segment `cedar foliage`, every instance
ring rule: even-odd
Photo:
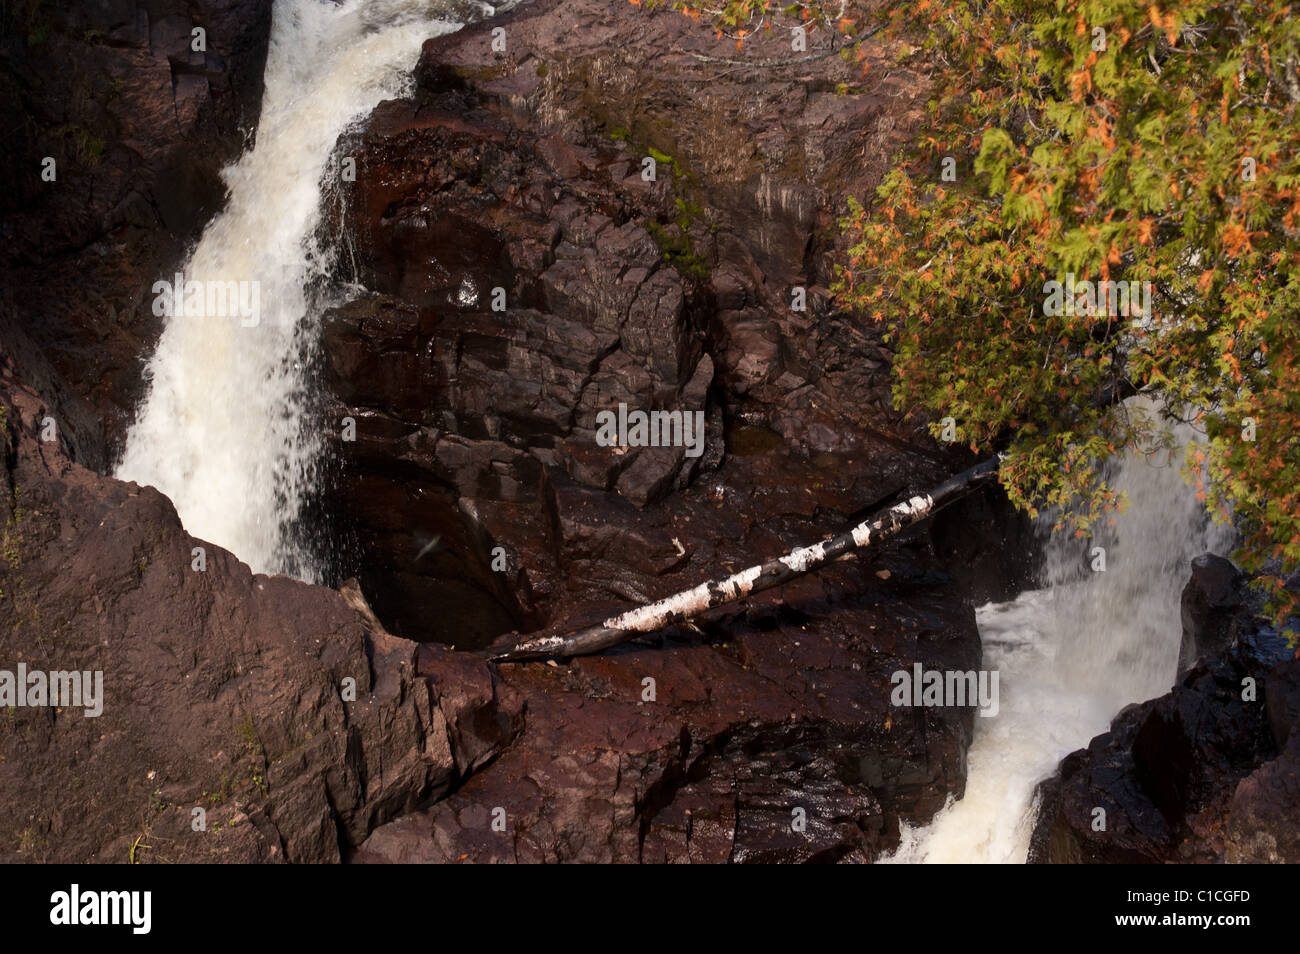
[[[1206,437],[1189,448],[1185,466],[1210,511],[1243,531],[1238,561],[1258,575],[1281,625],[1300,601],[1282,582],[1300,566],[1300,298],[1300,5],[1279,2],[1148,2],[1144,0],[918,0],[883,10],[858,2],[780,3],[750,0],[713,4],[690,0],[672,5],[734,37],[796,20],[852,35],[885,17],[894,36],[909,38],[916,63],[937,69],[927,132],[866,204],[851,199],[842,223],[849,247],[833,290],[840,304],[881,325],[894,351],[894,403],[932,416],[955,418],[961,438],[976,452],[1008,451],[999,479],[1013,501],[1025,509],[1059,508],[1078,534],[1119,502],[1101,465],[1118,452],[1170,443],[1170,418],[1187,419]],[[1048,315],[1046,282],[1065,281],[1070,272],[1076,281],[1150,283],[1152,310],[1148,317],[1078,309]],[[1134,391],[1159,396],[1164,411],[1153,415],[1111,399]],[[945,156],[955,161],[956,182],[941,180]]]

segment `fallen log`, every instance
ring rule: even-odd
[[[567,635],[551,635],[524,640],[507,649],[491,652],[488,657],[500,663],[593,654],[631,639],[689,619],[708,610],[805,575],[849,553],[886,541],[996,478],[1003,455],[997,455],[953,477],[930,492],[913,497],[859,523],[851,529],[810,546],[800,547],[785,555],[718,580],[710,581],[606,619],[602,624]]]

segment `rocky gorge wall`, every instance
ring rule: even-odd
[[[834,56],[805,68],[746,73],[700,61],[712,40],[687,19],[597,3],[535,4],[425,44],[412,99],[384,104],[337,152],[356,162],[357,182],[340,184],[335,219],[351,267],[370,293],[327,314],[323,341],[325,381],[336,400],[326,417],[358,421],[357,444],[334,446],[343,472],[326,510],[338,516],[363,558],[343,559],[343,576],[358,574],[382,618],[408,636],[430,635],[471,646],[495,629],[534,628],[556,601],[565,499],[590,489],[650,510],[690,485],[698,488],[730,450],[750,470],[770,460],[801,461],[808,492],[848,489],[842,513],[861,511],[906,488],[935,482],[959,463],[889,405],[886,352],[874,328],[833,311],[827,293],[845,196],[870,194],[916,117],[917,86],[887,77],[875,93],[837,94],[854,72]],[[619,406],[706,412],[704,455],[688,458],[681,448],[635,448],[612,454],[595,440],[597,412]],[[987,597],[1029,577],[1035,551],[1030,537],[991,496],[967,506],[1022,534],[983,581],[974,579],[980,561],[950,560]],[[407,527],[414,521],[445,542],[441,552],[413,566]],[[947,532],[960,518],[944,518],[937,531],[953,548],[973,543],[969,534]],[[663,570],[640,570],[631,592],[649,593]],[[491,29],[505,30],[506,52],[493,51]],[[491,570],[495,548],[505,551],[506,574]],[[808,299],[806,311],[791,308],[795,288]],[[509,305],[502,313],[491,309],[494,288]],[[641,175],[647,158],[657,163],[654,182]]]
[[[902,542],[603,657],[494,668],[472,652],[511,630],[568,629],[818,538],[904,492],[936,483],[964,464],[889,405],[888,352],[871,325],[835,311],[827,292],[845,196],[867,196],[921,120],[925,85],[874,44],[870,88],[838,57],[760,72],[708,61],[719,48],[688,19],[595,0],[541,0],[425,44],[411,98],[383,104],[337,146],[358,175],[322,200],[357,290],[320,317],[322,428],[352,417],[357,440],[334,443],[316,517],[330,533],[337,590],[249,572],[236,556],[189,535],[162,494],[101,475],[140,392],[139,370],[157,330],[146,295],[222,200],[218,172],[254,124],[270,3],[98,4],[66,18],[10,20],[8,105],[39,123],[2,158],[25,185],[0,208],[0,225],[20,249],[6,268],[0,363],[4,490],[0,647],[12,664],[104,670],[105,714],[19,708],[0,718],[0,786],[13,810],[0,821],[0,856],[13,861],[868,861],[897,845],[899,821],[923,822],[963,788],[972,709],[891,709],[889,675],[900,668],[975,669],[981,656],[972,603],[1011,595],[1033,575],[1033,537],[993,493],[965,502]],[[619,404],[705,411],[705,453],[693,459],[677,448],[609,449],[595,442],[595,412]],[[96,58],[96,72],[65,71],[66,89],[37,84],[63,56]],[[62,142],[60,190],[42,190],[30,171]],[[200,24],[212,43],[200,63],[179,42]],[[808,310],[790,308],[794,287],[807,290]],[[790,830],[794,808],[807,812],[807,832]],[[639,175],[645,157],[657,159],[654,183]],[[192,829],[193,808],[205,808],[207,831]],[[41,439],[47,417],[58,422],[58,440]]]
[[[10,186],[0,194],[0,210],[6,253],[0,263],[0,320],[7,351],[58,410],[64,436],[84,463],[100,471],[109,466],[142,393],[141,369],[161,326],[151,307],[150,284],[174,266],[224,199],[220,170],[240,152],[257,126],[272,0],[215,0],[142,2],[109,0],[72,4],[25,0],[6,5],[0,16],[0,118],[8,131],[0,148],[0,165]],[[47,158],[53,160],[53,181],[45,180]]]
[[[859,157],[871,137],[892,142],[883,98],[835,94],[843,63],[809,75],[730,78],[678,48],[703,47],[691,23],[603,4],[538,3],[425,44],[412,99],[384,104],[337,152],[356,161],[356,187],[341,187],[338,216],[364,295],[326,317],[323,363],[335,403],[326,416],[357,421],[356,443],[336,446],[342,474],[330,511],[344,515],[364,555],[354,566],[380,618],[404,635],[473,646],[506,629],[578,627],[629,601],[655,598],[696,582],[712,567],[737,567],[821,534],[909,487],[935,481],[955,463],[888,406],[885,354],[872,333],[837,323],[826,303],[834,216],[847,187],[869,190],[885,166]],[[784,607],[761,600],[696,632],[669,633],[663,646],[553,667],[502,668],[503,680],[529,698],[527,734],[452,798],[375,831],[358,860],[866,860],[893,843],[897,817],[929,817],[960,784],[971,721],[928,714],[894,722],[884,707],[889,674],[910,660],[968,669],[979,653],[964,590],[924,538],[867,568],[849,565],[785,590]],[[612,452],[594,440],[597,410],[619,404],[705,411],[708,450],[694,460],[675,447]],[[441,540],[431,557],[412,561],[410,526]],[[788,815],[800,805],[818,820],[816,836],[793,836]],[[505,805],[513,838],[494,838],[488,822]],[[790,309],[792,287],[808,289],[809,311]],[[502,289],[510,307],[491,311],[491,289]],[[493,51],[491,29],[505,30],[506,51]],[[657,160],[654,181],[641,177],[645,157]]]
[[[817,536],[954,466],[918,429],[887,410],[885,355],[863,330],[828,328],[822,256],[837,197],[824,188],[870,140],[878,144],[856,185],[880,175],[893,118],[879,97],[837,97],[820,74],[765,80],[749,136],[768,136],[762,163],[713,169],[716,111],[702,119],[671,103],[655,129],[678,129],[658,184],[643,189],[634,173],[641,107],[592,94],[586,71],[644,70],[681,29],[664,17],[648,37],[636,12],[538,2],[504,22],[515,38],[510,71],[473,76],[489,28],[481,24],[425,49],[416,100],[383,105],[346,148],[359,158],[357,187],[340,207],[368,294],[324,316],[321,378],[340,413],[357,417],[359,441],[338,451],[339,476],[330,498],[365,597],[252,574],[231,555],[186,535],[165,497],[97,474],[139,383],[128,380],[155,332],[141,306],[150,277],[212,209],[203,189],[178,194],[159,171],[236,113],[216,109],[221,78],[175,63],[142,14],[111,8],[100,56],[133,56],[211,84],[192,125],[156,125],[156,164],[141,162],[127,127],[110,127],[99,162],[65,174],[99,200],[157,187],[186,212],[124,224],[61,191],[27,197],[4,221],[35,249],[58,208],[90,248],[68,239],[65,259],[18,261],[3,341],[7,511],[0,587],[6,654],[30,665],[104,670],[104,715],[15,709],[4,734],[3,788],[16,806],[0,836],[12,858],[103,861],[404,859],[869,859],[896,836],[897,818],[924,818],[961,786],[972,713],[929,710],[896,720],[885,709],[888,673],[904,665],[972,668],[980,655],[969,600],[925,535],[894,547],[869,567],[854,561],[651,646],[572,664],[501,669],[437,644],[479,645],[510,627],[560,626]],[[676,400],[707,411],[707,453],[644,451],[624,461],[592,444],[589,414],[604,401],[663,406]],[[94,295],[65,296],[73,314],[20,291],[40,267],[73,277],[106,248],[132,267],[91,276]],[[499,285],[512,299],[504,317],[447,293]],[[76,19],[54,25],[52,50],[103,39]],[[415,524],[442,537],[427,565],[410,569]],[[560,56],[578,18],[597,24],[598,45]],[[582,109],[628,109],[626,137]],[[792,838],[788,818],[797,801],[811,817],[808,837]],[[811,312],[790,311],[787,285],[809,287]],[[478,823],[502,805],[510,818],[507,838]],[[870,119],[864,132],[829,153],[835,132]],[[226,10],[247,31],[263,22],[261,9]],[[609,45],[639,57],[640,66],[608,63]],[[531,108],[498,87],[532,84]],[[685,169],[733,176],[725,191]],[[492,546],[507,549],[509,572],[491,569]],[[190,830],[193,808],[208,811],[208,831]],[[204,573],[191,569],[196,545],[208,554]],[[46,418],[58,421],[57,440],[41,440]],[[217,165],[214,148],[192,174]]]

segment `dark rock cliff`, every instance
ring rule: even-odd
[[[0,654],[5,669],[103,672],[102,715],[88,719],[82,709],[10,707],[0,717],[0,786],[8,808],[0,822],[0,859],[79,862],[277,861],[336,862],[378,824],[441,794],[490,758],[519,727],[520,705],[482,661],[446,653],[437,679],[416,675],[416,645],[367,628],[339,593],[276,576],[255,575],[228,553],[185,534],[170,502],[156,490],[101,477],[69,460],[57,442],[38,439],[45,402],[15,378],[7,360],[0,370],[4,390],[0,521],[4,551],[0,564]],[[205,547],[206,570],[193,571],[194,547]],[[195,808],[205,811],[205,829],[195,830]]]
[[[6,253],[0,263],[0,329],[26,380],[43,383],[42,391],[57,407],[83,464],[103,470],[123,436],[141,392],[141,370],[160,328],[148,295],[152,282],[176,265],[201,228],[225,200],[220,171],[244,147],[258,120],[272,0],[91,0],[74,4],[28,0],[5,5],[0,14],[0,121],[7,132],[0,143],[0,166],[8,186],[0,195],[0,229]],[[194,29],[202,29],[204,52],[195,51]],[[43,179],[47,158],[53,160],[54,181]]]
[[[654,598],[818,536],[906,489],[937,482],[957,463],[888,405],[887,357],[873,331],[836,314],[827,300],[835,216],[849,190],[868,194],[905,131],[909,95],[836,95],[849,71],[835,58],[805,70],[741,75],[689,55],[713,46],[690,22],[594,2],[542,3],[426,43],[411,100],[384,104],[338,152],[356,160],[357,182],[340,187],[338,211],[358,280],[372,292],[327,316],[324,341],[326,380],[337,400],[329,415],[358,421],[357,441],[335,447],[343,474],[330,507],[356,535],[356,571],[382,620],[404,635],[473,646],[503,629],[578,626],[627,601]],[[980,654],[969,603],[926,535],[865,565],[849,563],[714,620],[700,632],[669,632],[663,645],[555,667],[504,667],[501,677],[527,699],[527,730],[498,761],[449,800],[376,831],[358,860],[866,860],[895,842],[898,818],[928,818],[963,781],[970,711],[899,715],[888,707],[889,674],[916,661],[938,668],[975,668]],[[596,412],[620,404],[705,411],[707,451],[696,460],[677,449],[602,448],[594,440]],[[432,556],[414,560],[413,527],[442,542]],[[791,832],[791,811],[802,806],[816,822],[805,835]],[[490,29],[505,29],[506,52],[492,51]],[[791,309],[793,288],[807,290],[808,310]],[[491,289],[503,289],[508,307],[492,311]],[[505,811],[507,831],[491,830],[495,808]],[[505,573],[492,571],[493,552],[506,554]],[[645,158],[656,159],[654,181],[642,178]]]
[[[332,416],[357,420],[357,440],[333,448],[336,473],[320,503],[339,535],[339,576],[357,575],[382,624],[332,590],[251,573],[230,554],[187,535],[162,495],[99,475],[139,393],[139,368],[158,329],[143,296],[222,201],[217,172],[255,119],[268,4],[97,4],[41,22],[39,5],[6,23],[6,108],[31,119],[4,159],[23,183],[0,211],[17,252],[6,266],[0,389],[4,414],[3,659],[33,667],[104,670],[104,716],[19,708],[4,730],[0,782],[12,809],[0,832],[7,858],[65,860],[867,860],[896,843],[898,820],[923,821],[963,787],[972,710],[890,708],[889,675],[898,668],[973,669],[981,656],[969,596],[1010,590],[1023,581],[1032,551],[993,497],[975,501],[910,539],[619,653],[565,664],[492,668],[462,650],[509,630],[575,625],[817,538],[902,492],[934,483],[962,464],[888,403],[888,356],[873,328],[834,311],[826,293],[844,196],[867,196],[920,116],[921,82],[881,67],[867,92],[837,57],[760,74],[702,61],[717,45],[689,21],[616,3],[543,1],[426,44],[412,100],[384,105],[338,150],[357,159],[358,180],[329,201],[366,293],[323,316],[321,380]],[[620,403],[706,412],[705,452],[696,459],[675,448],[617,452],[593,441],[593,412]],[[196,60],[181,41],[196,24],[206,27],[210,51]],[[57,191],[34,175],[46,151],[58,159]],[[61,57],[97,64],[92,73],[55,69]],[[507,54],[491,52],[490,29],[506,28]],[[57,441],[40,439],[45,416],[59,422]],[[638,174],[647,155],[658,160],[653,184]],[[493,288],[506,289],[506,311],[490,309]],[[807,311],[790,308],[795,287],[806,290]],[[191,827],[194,807],[207,811],[207,831]]]

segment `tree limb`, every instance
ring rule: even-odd
[[[915,496],[863,521],[847,531],[721,579],[707,582],[605,620],[602,624],[567,635],[553,635],[526,639],[510,648],[490,653],[490,658],[501,663],[590,654],[616,646],[641,634],[649,633],[689,619],[705,611],[803,576],[843,556],[897,536],[904,530],[996,478],[1003,456],[999,454],[949,479],[929,493]]]

